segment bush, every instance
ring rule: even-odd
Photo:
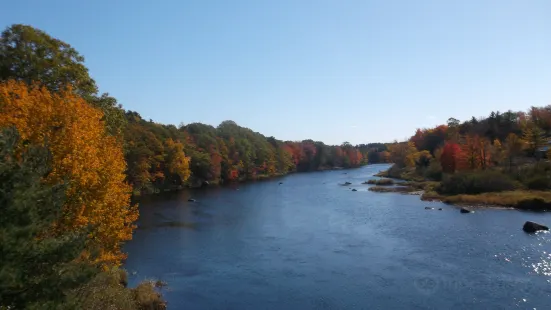
[[[136,309],[136,304],[131,290],[125,288],[121,283],[123,281],[122,274],[118,269],[113,269],[99,274],[88,283],[70,293],[68,297],[69,304],[76,309],[90,310],[99,309],[108,309],[131,310]]]
[[[525,181],[524,184],[529,188],[527,189],[536,190],[546,190],[551,189],[551,180],[549,177],[542,175],[538,175],[540,176],[535,176]]]
[[[477,172],[469,172],[457,173],[452,175],[448,175],[444,177],[438,190],[439,193],[448,195],[471,194],[477,194],[491,192],[511,191],[520,187],[520,184],[512,179],[508,175],[495,171],[481,171]]]
[[[378,180],[373,179],[369,180],[364,184],[379,185],[383,186],[388,185],[392,185],[394,184],[394,180],[385,178],[381,179],[376,179]]]
[[[547,190],[551,189],[551,163],[544,162],[540,162],[532,165],[527,165],[518,169],[516,173],[517,179],[525,185],[528,189],[535,190]]]
[[[431,163],[424,172],[424,174],[425,178],[436,181],[441,181],[443,175],[442,168],[440,163],[436,161],[432,161]]]
[[[161,295],[156,291],[154,287],[159,283],[164,283],[160,281],[154,282],[144,282],[140,284],[134,289],[133,288],[134,299],[139,310],[166,310],[166,302],[162,300]]]
[[[393,165],[393,166],[387,170],[386,177],[397,178],[401,178],[402,170],[398,165]]]
[[[87,309],[91,310],[100,309],[135,310],[166,310],[166,302],[162,301],[162,296],[155,290],[153,281],[146,281],[139,284],[136,288],[132,289],[125,288],[127,281],[127,275],[125,271],[114,267],[113,269],[100,273],[88,283],[70,292],[67,297],[67,302],[64,306],[69,309]]]

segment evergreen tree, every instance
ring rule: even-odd
[[[0,132],[0,307],[12,307],[16,309],[52,309],[61,307],[64,299],[64,293],[88,281],[97,269],[84,262],[79,262],[78,257],[85,247],[86,231],[69,233],[55,237],[50,233],[52,226],[61,215],[67,184],[47,185],[42,180],[51,172],[50,165],[51,156],[45,147],[29,146],[22,147],[17,130],[9,128]]]

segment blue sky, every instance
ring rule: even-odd
[[[120,1],[67,1],[17,0],[4,3],[0,12],[0,26],[4,28],[13,23],[31,24],[70,44],[84,55],[91,74],[103,92],[109,92],[125,107],[157,122],[174,124],[200,122],[215,125],[229,119],[266,135],[285,140],[313,139],[336,145],[346,140],[352,143],[385,142],[408,137],[418,128],[444,123],[451,116],[462,120],[485,115],[494,110],[519,110],[551,104],[551,0],[395,1],[284,0],[274,1],[240,0]]]

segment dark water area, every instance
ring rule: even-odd
[[[416,196],[391,193],[375,193],[367,191],[369,186],[359,184],[387,166],[374,165],[352,170],[294,174],[283,178],[211,189],[176,193],[149,197],[141,202],[139,225],[133,240],[124,246],[128,256],[125,267],[130,273],[130,286],[145,279],[161,279],[169,284],[163,291],[171,309],[551,309],[551,233],[526,234],[521,229],[524,221],[531,220],[551,226],[551,214],[492,209],[478,209],[473,214],[460,214],[458,208],[437,202],[423,202]],[[426,205],[444,210],[425,210]],[[350,186],[337,185],[346,181],[353,182]],[[190,197],[198,202],[187,202]]]

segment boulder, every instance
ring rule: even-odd
[[[460,211],[460,213],[474,213],[474,211],[464,208],[461,208]]]
[[[196,202],[196,200],[191,198],[189,198],[188,201],[191,202]]]
[[[549,228],[547,226],[533,222],[529,221],[526,221],[523,227],[524,232],[533,233],[542,230],[549,230]]]

